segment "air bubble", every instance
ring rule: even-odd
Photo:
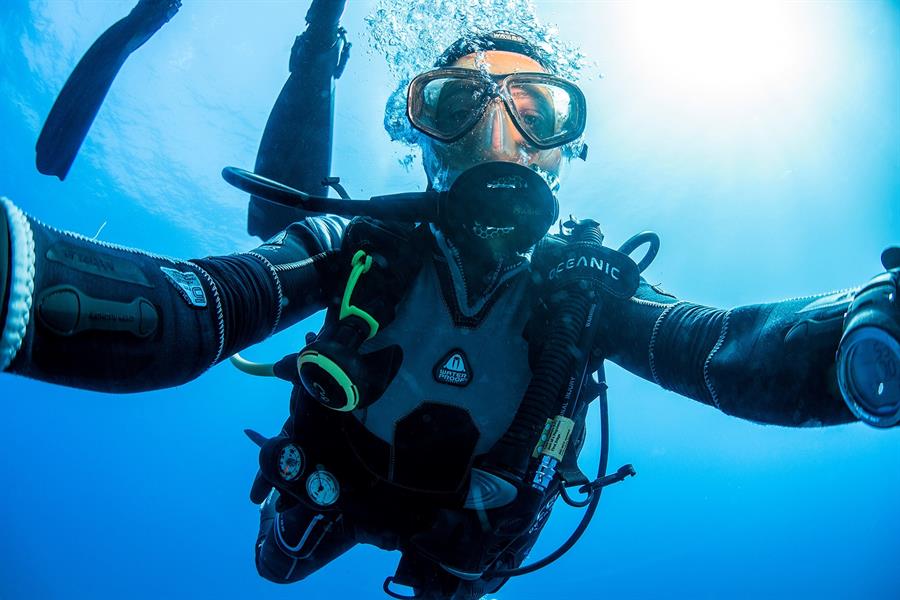
[[[391,139],[413,147],[420,138],[406,118],[405,91],[407,84],[415,75],[431,69],[443,50],[462,37],[482,34],[497,30],[507,30],[517,33],[547,52],[551,70],[565,79],[577,81],[581,75],[600,77],[597,64],[590,61],[577,45],[562,42],[558,36],[558,27],[552,24],[544,25],[539,20],[532,0],[444,0],[438,3],[431,0],[379,0],[372,12],[366,17],[370,47],[384,56],[398,85],[387,104],[384,125]],[[577,140],[564,148],[567,156],[578,156],[583,141]]]

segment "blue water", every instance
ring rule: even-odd
[[[581,82],[589,102],[589,161],[572,163],[560,192],[564,211],[600,220],[612,245],[645,228],[658,231],[664,246],[647,275],[683,299],[723,307],[781,299],[856,285],[878,272],[882,247],[900,241],[900,8],[880,2],[756,5],[764,17],[726,15],[712,4],[698,14],[696,4],[668,13],[661,6],[537,2],[537,12],[599,64],[602,75]],[[226,364],[179,388],[123,397],[72,390],[0,375],[0,598],[379,597],[381,580],[395,568],[398,555],[360,546],[301,584],[284,588],[258,578],[252,562],[258,511],[246,498],[256,466],[255,448],[240,432],[245,427],[274,433],[286,414],[288,389],[283,383],[247,378]],[[743,422],[649,384],[613,366],[609,368],[612,429],[611,466],[631,461],[640,475],[605,492],[598,515],[581,543],[562,560],[535,575],[512,581],[497,596],[502,599],[568,597],[896,597],[900,578],[900,431],[879,431],[857,424],[828,429],[794,430]],[[252,166],[265,118],[286,75],[288,51],[305,15],[305,3],[264,2],[186,3],[179,15],[127,61],[65,183],[38,174],[34,167],[34,140],[60,86],[92,39],[131,7],[131,2],[36,2],[0,3],[0,192],[46,223],[92,236],[102,227],[99,238],[185,258],[254,247],[244,228],[245,197],[218,179],[222,165]],[[334,170],[355,196],[423,188],[424,179],[416,163],[407,171],[399,163],[408,150],[390,143],[382,127],[384,100],[395,86],[383,57],[367,50],[364,19],[373,4],[353,0],[343,20],[356,46],[337,91]],[[296,349],[316,317],[247,352],[252,359],[267,360]],[[568,535],[579,514],[560,505],[532,558],[549,552]],[[592,436],[581,459],[586,471],[593,470],[598,440]]]

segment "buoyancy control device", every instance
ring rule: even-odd
[[[403,553],[414,561],[429,560],[460,580],[505,577],[531,572],[558,558],[578,540],[594,513],[603,487],[635,474],[631,464],[608,476],[608,417],[604,382],[591,376],[602,367],[603,357],[594,353],[604,302],[629,299],[638,287],[640,275],[658,253],[659,237],[649,231],[636,235],[617,250],[603,246],[603,235],[596,221],[571,219],[560,227],[560,235],[543,236],[556,214],[555,198],[551,209],[516,209],[510,200],[525,194],[523,188],[505,186],[515,176],[533,186],[530,169],[501,162],[503,173],[496,176],[483,165],[473,168],[482,193],[480,202],[471,202],[471,189],[466,195],[471,210],[464,219],[501,227],[521,227],[517,245],[538,241],[531,258],[540,298],[528,328],[533,376],[513,422],[496,446],[473,467],[468,492],[462,506],[442,512],[431,528],[411,538]],[[389,244],[390,230],[373,221],[353,221],[341,250],[348,264],[347,285],[330,314],[337,315],[300,354],[297,363],[304,389],[324,406],[344,412],[376,402],[394,376],[403,357],[399,349],[383,348],[380,356],[359,355],[359,346],[393,319],[393,310],[420,266],[419,249],[399,252]],[[227,171],[223,175],[233,184],[274,201],[294,201],[312,209],[347,215],[357,213],[409,222],[440,222],[447,218],[448,194],[407,194],[362,201],[316,199],[245,172]],[[519,539],[540,530],[557,495],[573,506],[587,507],[586,516],[566,544],[545,559],[524,568],[504,568],[503,554]],[[600,466],[594,481],[582,474],[576,463],[584,433],[584,415],[589,402],[600,396],[602,440]],[[392,595],[391,582],[419,587],[402,562],[397,575],[385,581],[385,591]],[[453,548],[445,542],[448,535],[472,537],[472,543]],[[651,247],[638,264],[628,256],[644,243]],[[565,488],[577,486],[587,497],[575,501]],[[475,215],[478,206],[493,206],[493,216]],[[487,197],[500,190],[506,196],[493,205]],[[527,229],[515,220],[529,214]],[[546,195],[530,206],[546,207]],[[293,456],[281,450],[272,460]],[[422,227],[407,236],[413,241]],[[399,210],[390,210],[392,200]]]

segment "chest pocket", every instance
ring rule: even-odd
[[[396,423],[393,445],[393,457],[392,482],[405,487],[443,492],[454,492],[464,482],[474,455],[474,450],[480,434],[469,413],[459,407],[429,402],[425,402]]]

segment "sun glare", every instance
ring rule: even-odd
[[[804,75],[811,66],[808,60],[809,45],[800,22],[792,17],[790,4],[754,1],[721,1],[661,2],[643,2],[632,5],[633,41],[640,55],[635,57],[641,64],[646,77],[652,77],[658,85],[668,86],[674,91],[696,93],[698,101],[755,101],[802,86]]]

